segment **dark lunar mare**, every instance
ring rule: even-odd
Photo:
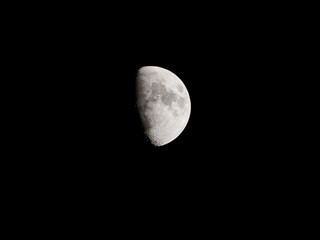
[[[164,104],[170,107],[171,107],[173,102],[178,100],[178,96],[171,90],[168,91],[166,87],[161,83],[154,83],[156,82],[152,83],[151,91],[152,91],[150,99],[146,99],[149,100],[157,100],[157,96],[161,96],[161,99]]]

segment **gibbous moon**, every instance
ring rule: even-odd
[[[144,130],[145,134],[153,145],[157,146],[161,146],[171,142],[178,137],[187,125],[191,111],[191,101],[186,87],[179,77],[167,69],[155,66],[144,66],[138,70],[136,81],[136,86],[137,106]]]

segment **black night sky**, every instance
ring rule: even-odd
[[[28,140],[32,147],[26,149],[36,160],[26,163],[36,174],[44,189],[55,189],[56,195],[70,200],[70,207],[87,202],[97,212],[108,202],[107,208],[116,211],[115,218],[119,220],[123,216],[128,216],[128,222],[140,217],[146,220],[158,216],[169,221],[176,218],[188,225],[208,214],[223,226],[230,216],[240,222],[248,214],[255,220],[255,210],[265,213],[273,210],[272,197],[281,195],[284,188],[283,173],[288,167],[287,153],[293,150],[286,139],[291,135],[285,115],[288,108],[283,95],[287,85],[284,69],[289,68],[284,60],[288,53],[285,49],[286,43],[281,36],[281,27],[259,17],[261,11],[246,14],[235,7],[231,12],[229,7],[220,10],[218,5],[212,10],[196,15],[179,8],[169,12],[158,11],[140,14],[133,13],[125,18],[111,16],[103,11],[83,12],[72,11],[72,17],[58,18],[62,21],[42,22],[41,35],[33,44],[38,48],[33,66],[37,68],[39,83],[33,84],[42,101],[36,100],[39,107],[36,111],[39,117],[34,120],[34,139]],[[141,66],[159,66],[174,72],[186,85],[191,99],[191,115],[186,128],[174,141],[161,147],[154,147],[146,140],[140,123],[135,100],[135,79],[137,71]],[[177,10],[182,13],[173,18]]]
[[[169,33],[171,39],[155,30],[148,33],[148,38],[141,33],[141,41],[136,36],[134,42],[125,35],[108,42],[109,36],[90,40],[86,48],[76,47],[72,51],[80,51],[76,58],[64,60],[67,69],[61,73],[62,77],[59,81],[64,92],[62,99],[56,136],[56,154],[67,160],[61,160],[70,171],[75,167],[84,175],[104,177],[106,171],[118,179],[117,183],[122,186],[135,183],[142,189],[150,191],[159,187],[164,187],[173,191],[177,188],[192,192],[224,186],[234,188],[239,184],[255,189],[266,183],[270,172],[275,175],[283,166],[277,160],[279,150],[283,147],[279,115],[273,113],[281,110],[281,106],[276,105],[277,93],[281,89],[276,76],[277,68],[271,47],[266,46],[266,41],[249,41],[254,36],[246,32],[238,33],[224,33],[221,29],[216,33],[191,37],[188,31],[177,34]],[[192,108],[189,123],[179,137],[172,142],[162,147],[154,147],[146,141],[139,120],[135,100],[135,78],[138,68],[148,65],[163,67],[175,73],[185,83],[190,95]]]

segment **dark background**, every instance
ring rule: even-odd
[[[282,74],[286,64],[282,59],[284,54],[282,44],[281,34],[274,34],[279,28],[273,28],[271,34],[263,21],[253,21],[253,16],[245,18],[235,12],[221,14],[213,18],[184,21],[162,19],[157,21],[157,17],[148,16],[149,21],[125,21],[115,25],[105,19],[101,21],[90,14],[90,21],[86,18],[81,23],[71,21],[63,22],[55,34],[47,35],[48,44],[44,46],[43,55],[53,55],[47,66],[52,79],[45,83],[49,92],[53,94],[52,105],[55,109],[51,121],[59,136],[55,136],[58,151],[65,152],[69,157],[111,159],[97,164],[110,164],[118,168],[118,161],[131,168],[146,166],[153,167],[154,176],[170,169],[176,174],[179,168],[183,166],[190,170],[208,171],[217,168],[228,172],[234,168],[233,174],[239,174],[239,168],[251,174],[256,174],[264,169],[265,160],[273,157],[281,147],[282,129],[281,115],[286,109],[282,107],[281,94],[286,84]],[[141,130],[135,104],[135,75],[138,69],[146,64],[163,67],[177,74],[187,86],[191,98],[192,108],[189,124],[179,138],[166,146],[155,148],[147,143]],[[255,164],[261,170],[251,171]],[[150,173],[146,167],[141,173]]]
[[[30,169],[27,179],[34,179],[34,184],[25,183],[42,196],[38,204],[53,202],[51,210],[80,217],[86,213],[115,211],[114,223],[125,219],[132,222],[140,218],[147,220],[157,216],[173,223],[177,220],[187,225],[199,223],[204,228],[210,223],[203,219],[210,219],[217,224],[227,228],[230,218],[240,224],[247,217],[249,221],[274,214],[281,218],[289,204],[283,195],[293,187],[287,175],[296,163],[286,156],[294,151],[288,140],[292,136],[291,123],[285,113],[290,110],[289,101],[283,93],[291,90],[286,73],[294,70],[287,61],[294,54],[285,33],[288,29],[287,21],[274,8],[272,14],[264,7],[256,6],[254,12],[245,6],[211,6],[163,9],[155,5],[152,11],[131,11],[130,6],[112,15],[113,8],[64,6],[57,11],[43,11],[34,18],[34,22],[20,22],[24,32],[20,35],[25,39],[21,60],[31,64],[24,72],[31,81],[24,83],[33,90],[30,96],[32,104],[26,102],[27,132],[21,141],[28,143],[23,152],[32,159],[21,164],[21,169]],[[173,72],[183,81],[189,92],[191,100],[191,115],[187,126],[177,139],[163,147],[152,147],[144,137],[135,103],[135,78],[138,68],[149,65],[160,66]]]

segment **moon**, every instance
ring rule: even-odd
[[[178,137],[185,128],[189,120],[191,109],[191,103],[189,94],[186,87],[180,78],[167,69],[156,66],[145,66],[138,69],[136,80],[136,91],[137,107],[145,134],[153,145],[158,146],[162,146],[169,143]]]

